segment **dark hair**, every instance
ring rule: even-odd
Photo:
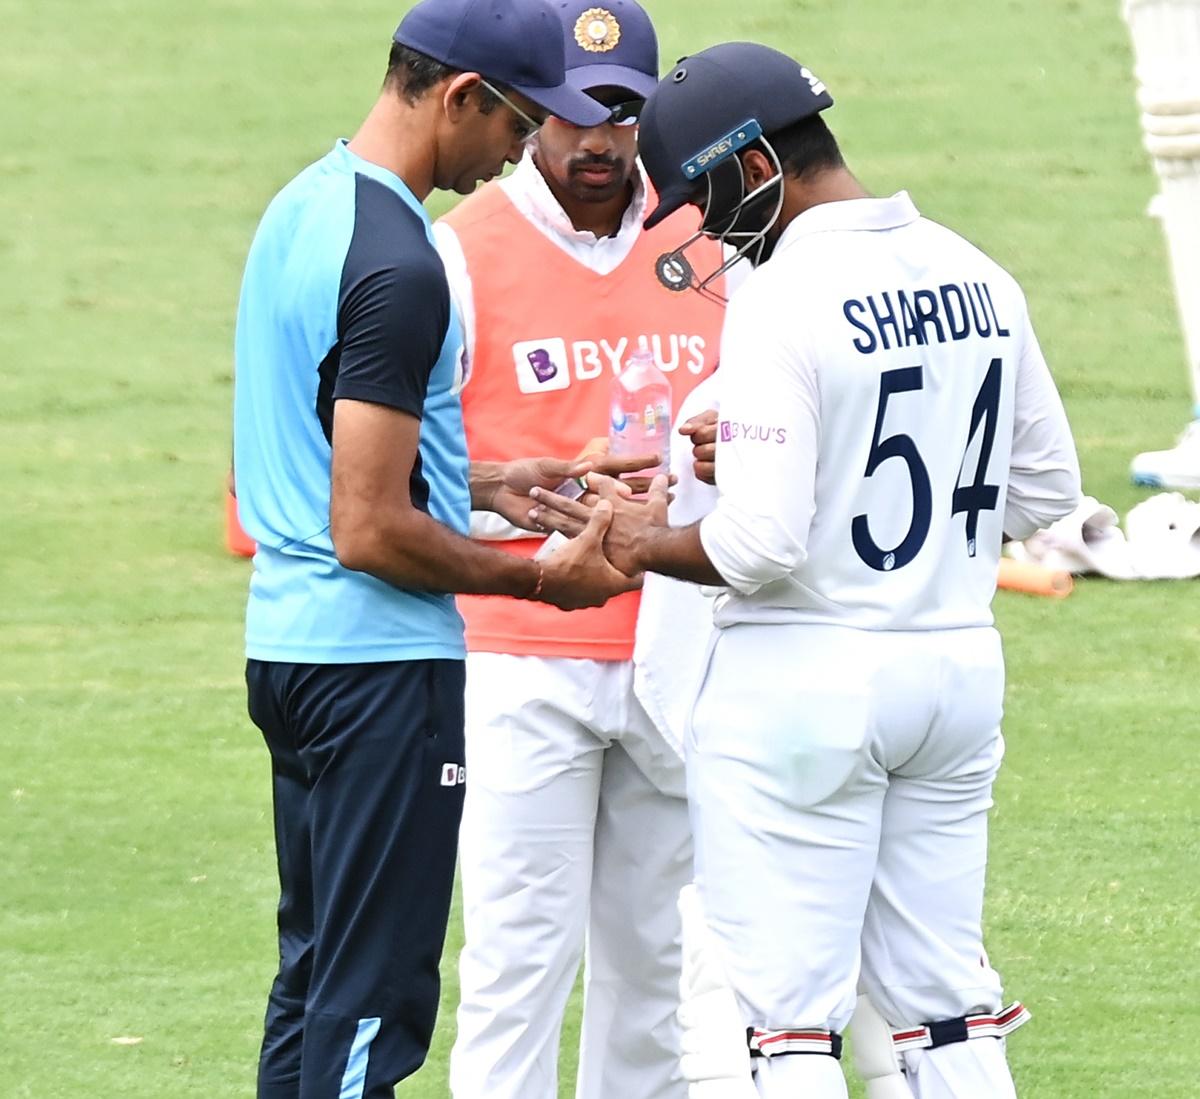
[[[410,105],[414,105],[424,94],[441,81],[458,75],[461,71],[398,42],[393,42],[390,50],[384,88],[394,88]],[[480,87],[480,111],[485,114],[491,113],[499,101],[489,89]]]
[[[779,158],[784,173],[798,179],[803,179],[824,170],[844,167],[845,163],[837,141],[819,114],[814,114],[768,136],[768,140]]]

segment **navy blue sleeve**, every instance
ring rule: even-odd
[[[421,417],[430,375],[438,360],[450,322],[450,295],[441,260],[428,240],[423,223],[398,195],[373,179],[357,177],[355,227],[343,269],[338,308],[338,360],[332,388],[333,400],[344,398],[374,402]]]

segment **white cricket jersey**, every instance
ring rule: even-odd
[[[956,628],[989,625],[1003,533],[1019,540],[1072,511],[1080,496],[1078,461],[1065,412],[1032,329],[1022,291],[1010,275],[962,237],[921,217],[906,192],[887,198],[844,201],[813,206],[788,224],[770,261],[755,271],[729,306],[721,351],[722,370],[738,381],[723,387],[716,465],[720,502],[699,528],[704,549],[732,590],[717,601],[716,622],[820,622],[883,630]]]

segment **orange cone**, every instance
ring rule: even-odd
[[[246,557],[252,557],[256,550],[256,544],[245,532],[240,523],[237,510],[237,500],[231,490],[226,493],[225,506],[225,537],[227,549],[235,555]]]

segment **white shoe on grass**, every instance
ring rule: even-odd
[[[1133,459],[1130,470],[1132,482],[1137,485],[1158,488],[1194,490],[1200,489],[1200,418],[1191,422],[1181,435],[1175,447],[1168,450],[1140,453]]]

